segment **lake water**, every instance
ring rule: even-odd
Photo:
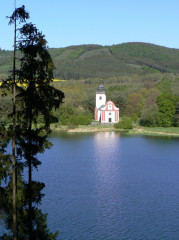
[[[42,162],[38,172],[34,172],[34,179],[44,182],[46,186],[44,192],[46,194],[42,202],[42,211],[48,213],[48,226],[51,231],[59,230],[60,232],[58,239],[65,240],[168,240],[179,240],[179,139],[168,138],[133,136],[121,136],[117,133],[111,132],[103,132],[105,133],[62,135],[57,134],[50,137],[54,145],[52,148],[39,157]]]

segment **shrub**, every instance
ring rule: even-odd
[[[91,122],[91,117],[88,113],[87,116],[84,112],[83,114],[80,114],[76,116],[74,116],[71,118],[71,122],[75,125],[89,125]]]
[[[114,127],[117,129],[132,129],[133,127],[132,120],[126,116],[124,116],[121,121],[117,122],[119,123],[114,124]]]
[[[70,123],[71,119],[71,118],[74,114],[74,110],[70,104],[64,104],[60,107],[59,112],[59,119],[62,125],[67,125],[69,121]]]

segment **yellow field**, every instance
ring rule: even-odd
[[[62,82],[67,80],[57,79],[53,79],[53,82]],[[26,84],[18,84],[20,83],[16,84],[19,86],[23,85],[24,86],[28,85]],[[2,82],[0,82],[0,87],[2,84]]]
[[[53,82],[58,82],[65,81],[67,80],[58,79],[54,79]]]

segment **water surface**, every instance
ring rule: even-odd
[[[61,230],[58,239],[72,239],[81,240],[86,239],[90,240],[99,239],[119,240],[128,239],[159,239],[164,240],[175,239],[179,239],[179,139],[153,137],[120,137],[118,133],[108,132],[85,135],[78,135],[52,136],[51,139],[54,145],[52,149],[45,152],[43,156],[43,164],[40,168],[38,174],[38,178],[46,184],[45,192],[46,194],[42,206],[44,211],[48,212],[48,225],[51,230]]]
[[[175,138],[146,137],[138,136],[121,136],[117,133],[112,132],[106,133],[64,135],[54,134],[50,138],[54,145],[50,150],[46,150],[44,154],[39,156],[42,163],[38,171],[33,174],[34,179],[44,182],[46,186],[44,192],[46,194],[42,202],[41,209],[48,214],[48,226],[51,231],[59,230],[60,232],[58,239],[65,240],[154,240],[179,240],[179,139]]]

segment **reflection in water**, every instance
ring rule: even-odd
[[[42,200],[42,204],[40,207],[36,204],[40,202],[38,198],[39,194],[34,194],[32,207],[36,207],[37,213],[40,208],[48,213],[48,227],[54,232],[60,229],[60,233],[57,237],[58,240],[67,239],[89,240],[104,239],[102,240],[151,239],[165,240],[172,239],[179,239],[179,212],[178,208],[179,190],[178,184],[179,180],[179,176],[178,172],[179,164],[178,158],[179,152],[179,139],[161,138],[145,138],[140,136],[130,137],[121,137],[115,133],[98,133],[96,134],[78,134],[62,136],[60,135],[50,138],[54,145],[51,149],[38,157],[42,164],[38,172],[33,171],[33,181],[39,182],[43,181],[46,186],[42,191],[47,195]],[[46,222],[45,216],[41,212],[33,221],[36,227],[47,233],[45,225],[41,228],[42,219]],[[21,206],[25,205],[22,210],[28,214],[28,196],[26,195],[21,200]],[[42,193],[40,189],[43,185],[34,184],[33,191]],[[26,222],[21,222],[19,226],[28,226]],[[0,236],[5,231],[0,227]],[[27,174],[26,179],[22,179],[27,185]],[[48,237],[38,239],[50,239],[50,235]],[[24,169],[28,169],[27,165]]]
[[[120,141],[119,134],[114,132],[99,132],[101,133],[96,133],[94,138],[95,152],[96,158],[95,156],[96,162],[96,171],[97,171],[100,178],[105,182],[109,181],[109,178],[113,177],[113,175],[112,171],[115,170],[116,161],[118,161],[120,156]]]
[[[110,140],[114,142],[117,141],[118,141],[119,135],[119,133],[113,132],[96,132],[94,136],[95,136],[95,138],[97,141],[100,140],[98,141],[103,140],[107,140],[109,142]]]
[[[96,211],[98,212],[97,219],[97,226],[103,229],[108,229],[111,223],[113,223],[114,233],[117,228],[115,219],[118,219],[118,223],[120,222],[119,215],[119,209],[121,204],[120,195],[117,196],[118,189],[120,184],[119,180],[120,172],[120,137],[118,133],[112,132],[103,132],[101,133],[97,133],[94,138],[95,146],[94,151],[95,149],[95,159],[96,175],[97,177],[95,182],[96,194],[95,200],[96,202]]]

